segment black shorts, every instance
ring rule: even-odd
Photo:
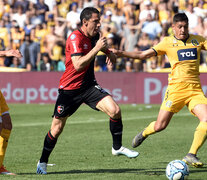
[[[60,117],[64,117],[72,115],[79,107],[82,103],[84,103],[91,107],[92,109],[97,110],[96,106],[99,101],[105,97],[109,95],[107,92],[98,85],[94,85],[84,90],[59,90],[59,94],[56,102],[53,116],[57,117],[56,118]]]

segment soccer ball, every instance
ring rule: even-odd
[[[166,170],[166,175],[169,180],[184,180],[188,178],[189,172],[189,168],[187,164],[183,161],[179,160],[174,160],[172,161],[167,165]]]

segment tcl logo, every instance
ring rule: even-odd
[[[177,51],[179,61],[188,60],[196,60],[197,58],[197,48],[193,48],[189,49],[184,49],[178,50],[178,53]]]

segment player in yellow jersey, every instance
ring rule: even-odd
[[[10,172],[4,167],[3,162],[5,156],[6,150],[8,143],[8,139],[9,139],[12,128],[12,124],[11,119],[9,112],[9,108],[8,108],[7,104],[3,95],[0,90],[0,175],[2,174],[11,175],[15,175],[15,174]],[[0,51],[0,56],[14,56],[20,58],[22,57],[21,52],[20,54],[19,50],[8,50],[6,51]]]
[[[169,123],[173,115],[178,112],[186,105],[191,113],[198,117],[200,122],[194,134],[194,139],[191,147],[189,153],[185,156],[183,160],[188,164],[192,165],[196,167],[202,167],[203,163],[199,161],[196,155],[199,148],[202,146],[206,139],[207,135],[207,99],[204,94],[202,90],[200,82],[199,75],[200,54],[201,50],[207,50],[207,40],[202,37],[203,36],[189,34],[188,25],[188,20],[187,16],[183,13],[177,13],[173,18],[173,22],[172,27],[174,35],[172,36],[166,37],[159,43],[152,48],[145,51],[131,52],[122,51],[118,50],[113,50],[118,56],[122,56],[132,58],[144,59],[149,58],[153,56],[160,55],[167,55],[171,66],[171,73],[168,80],[169,81],[167,90],[156,121],[151,122],[144,130],[136,135],[132,141],[132,145],[134,148],[140,145],[148,136],[165,129]]]

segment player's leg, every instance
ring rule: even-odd
[[[14,173],[12,173],[7,170],[6,169],[3,164],[4,159],[6,152],[7,147],[8,145],[8,141],[11,133],[12,127],[12,123],[10,115],[8,111],[9,111],[9,107],[8,107],[4,97],[3,96],[3,95],[0,90],[0,109],[1,113],[0,120],[0,174],[14,175]]]
[[[164,110],[161,109],[159,112],[158,116],[156,121],[151,122],[146,128],[135,136],[132,142],[132,147],[134,147],[134,148],[140,145],[141,145],[141,144],[148,136],[160,131],[164,130],[166,128],[170,121],[174,113],[172,112],[171,112]]]
[[[186,95],[185,89],[186,89],[185,85],[179,84],[174,84],[172,85],[168,85],[168,87],[166,91],[165,96],[163,101],[158,115],[157,120],[152,122],[142,131],[135,136],[132,142],[132,147],[134,147],[134,148],[140,145],[148,136],[165,129],[169,123],[174,113],[178,112],[182,109],[185,104],[185,100],[186,98],[185,93]]]
[[[115,155],[124,155],[130,158],[134,158],[138,156],[139,153],[128,149],[122,146],[122,135],[123,127],[121,113],[120,107],[118,105],[113,99],[111,96],[106,96],[97,103],[96,108],[107,114],[110,118],[109,124],[112,137],[113,141],[112,154]]]
[[[200,147],[202,146],[206,139],[207,135],[207,104],[199,104],[195,106],[192,111],[198,118],[200,121],[200,122],[196,129],[194,134],[194,138],[190,149],[188,154],[185,156],[183,160],[187,163],[195,167],[202,167],[203,165],[203,164],[197,157],[197,153]]]
[[[58,118],[58,119],[54,117],[52,122],[51,129],[46,135],[44,141],[44,143],[42,153],[39,161],[37,165],[37,173],[40,174],[47,174],[47,165],[49,157],[55,146],[58,138],[61,133],[62,132],[66,122],[67,118],[67,117],[62,118]]]
[[[44,141],[42,152],[40,159],[37,165],[37,174],[47,174],[47,164],[49,157],[55,146],[58,138],[59,136],[62,132],[66,122],[67,118],[75,112],[82,103],[81,99],[78,98],[78,94],[75,98],[73,93],[63,91],[59,91],[59,95],[56,102],[54,110],[53,119],[50,131],[46,134]]]

